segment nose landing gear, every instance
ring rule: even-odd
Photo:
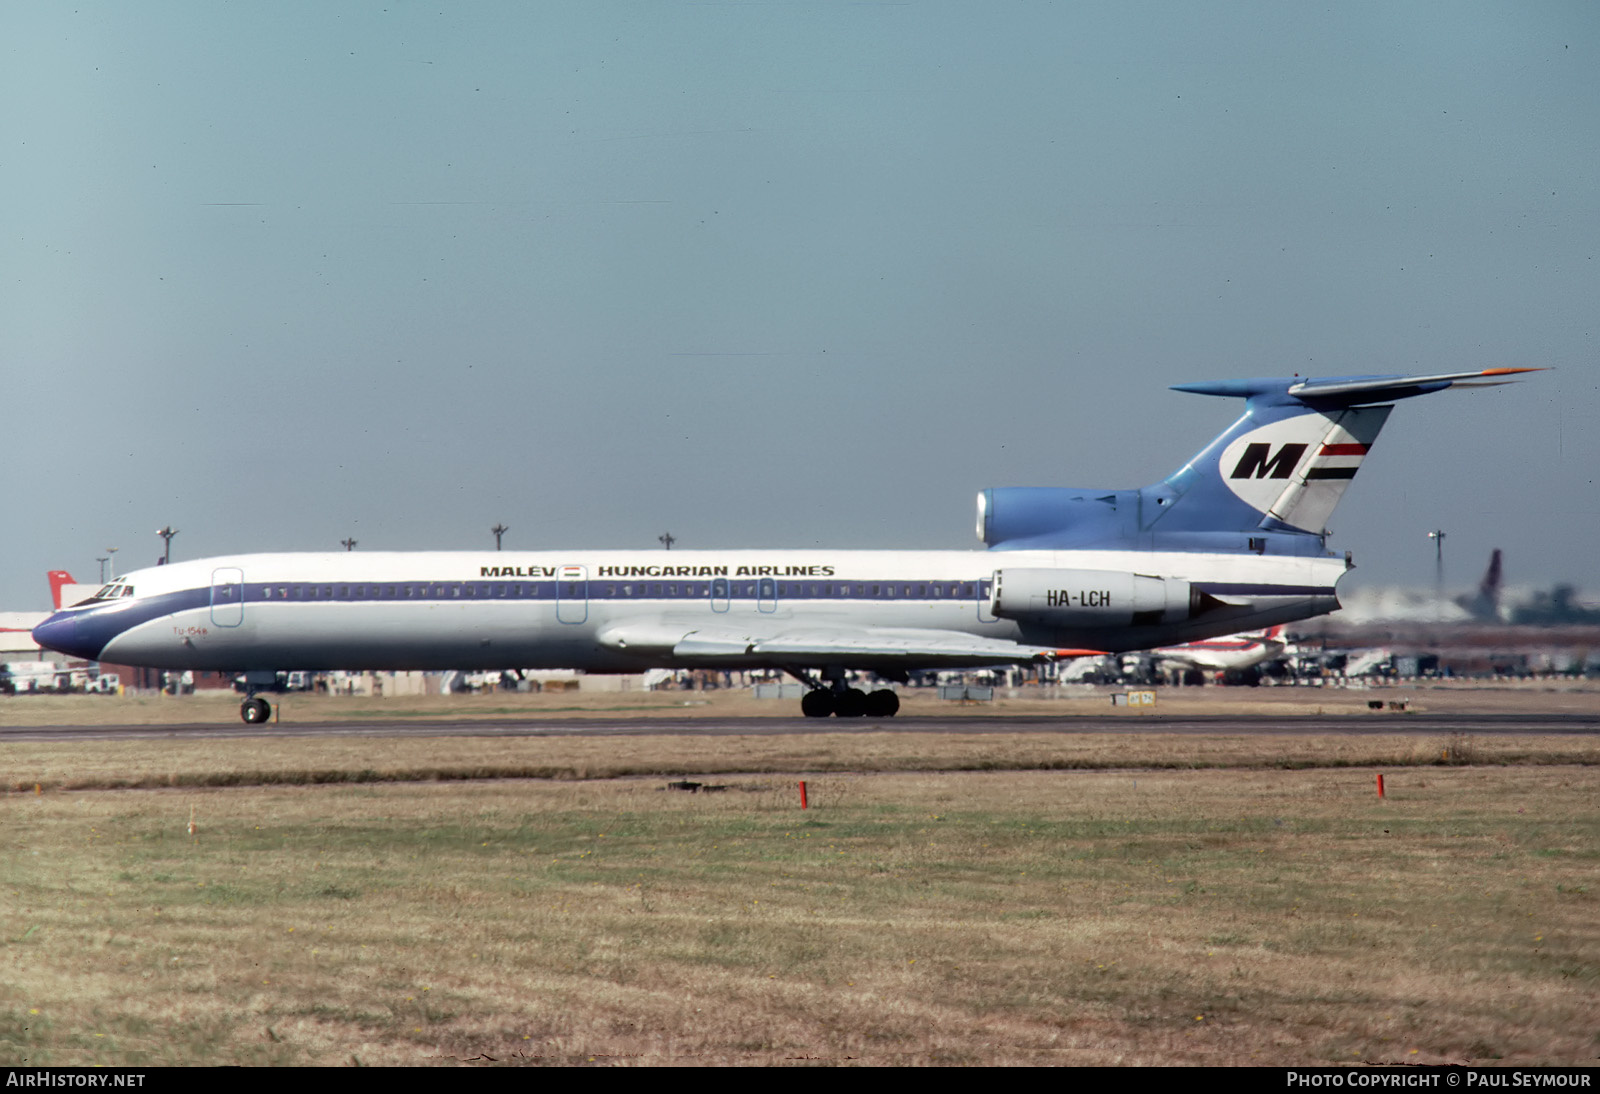
[[[272,713],[270,705],[267,700],[257,697],[249,697],[241,705],[240,711],[242,720],[248,724],[263,724],[269,721]]]

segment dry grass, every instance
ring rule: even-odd
[[[132,740],[67,743],[8,742],[0,772],[0,791],[251,786],[520,779],[584,780],[627,777],[786,773],[1017,771],[1032,770],[1402,768],[1471,764],[1482,766],[1557,765],[1600,766],[1600,737],[1492,735],[1256,735],[1060,733],[914,733],[903,727],[895,731],[760,736],[350,737]]]
[[[755,774],[719,777],[721,794],[667,793],[660,778],[14,793],[0,799],[0,1051],[9,1064],[572,1063],[1322,1063],[1365,1060],[1589,1063],[1600,1044],[1600,918],[1595,912],[1598,771],[1588,766],[1438,766],[1389,771],[1387,800],[1376,799],[1370,769],[813,773],[810,812],[799,812],[792,778]],[[56,782],[163,771],[174,782],[230,770],[374,769],[543,761],[579,772],[679,756],[680,768],[821,770],[840,757],[860,768],[989,751],[1019,761],[1065,747],[1103,763],[1132,761],[1129,748],[1245,756],[1288,743],[1354,761],[1366,750],[1419,747],[1404,739],[1252,741],[840,735],[811,738],[226,742],[8,746],[8,783],[26,769]],[[1478,760],[1501,742],[1475,741]]]

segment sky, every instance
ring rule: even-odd
[[[15,1],[0,11],[0,432],[8,478],[0,609],[47,609],[49,568],[92,582],[112,546],[117,573],[155,561],[168,525],[175,560],[255,550],[479,549],[503,522],[506,549],[652,548],[670,530],[680,547],[975,548],[974,495],[987,486],[1135,487],[1165,477],[1232,421],[1241,404],[1169,391],[1168,384],[1233,377],[1549,367],[1521,384],[1403,401],[1332,521],[1330,547],[1354,552],[1357,585],[1433,584],[1435,529],[1445,530],[1446,583],[1470,586],[1500,546],[1509,583],[1600,585],[1600,354],[1600,5],[1589,3],[974,3],[910,2],[118,3]]]

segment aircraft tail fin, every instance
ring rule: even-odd
[[[1492,552],[1489,564],[1475,595],[1458,597],[1456,603],[1471,614],[1475,620],[1490,622],[1500,622],[1500,604],[1503,568],[1501,549],[1495,548]]]
[[[62,609],[63,591],[66,586],[78,584],[69,572],[62,570],[52,570],[47,572],[47,576],[51,590],[54,609],[58,611]]]
[[[1471,372],[1404,376],[1292,377],[1246,379],[1176,385],[1177,391],[1245,399],[1245,413],[1184,466],[1164,480],[1138,490],[1088,490],[1058,487],[989,488],[978,495],[978,536],[993,549],[1127,548],[1321,554],[1328,520],[1399,400],[1457,387],[1494,386],[1537,368],[1503,368]]]
[[[1172,512],[1161,518],[1162,527],[1171,530],[1241,531],[1252,526],[1263,531],[1325,534],[1325,525],[1393,410],[1393,401],[1456,387],[1494,386],[1512,381],[1514,375],[1539,369],[1505,368],[1476,372],[1404,376],[1258,379],[1175,385],[1177,391],[1247,399],[1245,414],[1175,474],[1151,489]]]

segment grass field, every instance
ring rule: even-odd
[[[805,1063],[1591,1063],[1600,1055],[1599,766],[1591,739],[1209,738],[891,733],[788,738],[428,739],[8,744],[0,816],[0,1060],[9,1064]],[[697,795],[662,789],[672,772],[728,787]],[[808,777],[811,810],[799,811],[795,778]],[[1297,750],[1305,769],[1283,770],[1284,750]],[[1375,797],[1374,771],[1387,773],[1388,798]],[[98,789],[121,781],[169,789]],[[538,767],[556,778],[508,777]]]

